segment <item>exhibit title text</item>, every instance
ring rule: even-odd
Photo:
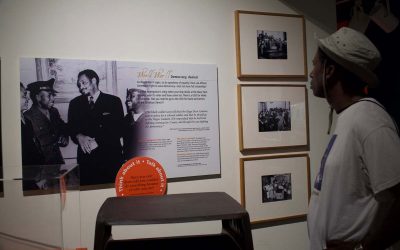
[[[142,70],[138,72],[138,78],[144,78],[163,79],[198,79],[198,76],[196,75],[183,75],[173,74],[175,73],[171,70],[161,69],[153,69],[143,68]]]

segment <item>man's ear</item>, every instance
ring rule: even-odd
[[[336,66],[331,64],[329,66],[328,64],[325,68],[325,73],[326,79],[330,79],[334,74],[336,71]]]
[[[98,85],[96,78],[95,79],[94,77],[90,80],[92,84],[96,84],[97,87]]]
[[[35,98],[38,103],[41,99],[40,95],[38,94],[37,95],[36,93]]]

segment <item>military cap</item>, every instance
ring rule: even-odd
[[[37,94],[41,91],[49,91],[54,93],[58,93],[57,92],[53,87],[56,79],[52,78],[46,81],[38,81],[31,83],[27,85],[27,90],[31,92],[33,95]]]

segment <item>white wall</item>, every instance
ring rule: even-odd
[[[178,193],[216,191],[223,191],[240,201],[239,158],[244,156],[239,152],[238,142],[236,86],[239,82],[236,76],[234,21],[234,9],[297,14],[308,14],[297,7],[293,9],[283,2],[275,0],[205,0],[201,1],[189,0],[86,0],[0,0],[0,55],[2,63],[1,85],[2,133],[4,172],[5,177],[18,177],[21,173],[21,161],[19,103],[19,57],[49,57],[79,59],[120,60],[177,63],[212,63],[218,65],[221,160],[221,178],[215,179],[170,183],[168,187],[168,193]],[[254,249],[308,249],[306,221],[261,228],[253,230]],[[324,101],[317,99],[309,92],[310,147],[311,167],[311,183],[313,181],[328,138],[326,134],[328,119],[328,107]],[[92,249],[95,220],[98,209],[106,198],[115,195],[114,189],[87,191],[81,193],[82,245]],[[311,61],[316,48],[316,38],[327,36],[326,26],[312,22],[315,18],[306,16],[308,68],[312,68]],[[334,0],[313,2],[320,5],[320,16],[331,16],[332,23],[326,25],[334,28]],[[210,225],[195,225],[184,228],[185,232],[207,229]],[[123,236],[133,236],[137,235],[133,228],[119,232]],[[163,227],[157,227],[161,234],[170,230]]]

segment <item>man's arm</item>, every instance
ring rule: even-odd
[[[108,111],[107,119],[104,119],[101,133],[95,138],[99,145],[109,144],[111,142],[116,143],[114,142],[119,141],[122,136],[123,130],[122,132],[123,124],[123,109],[121,100],[115,96],[107,95],[102,98],[108,98],[103,100],[102,105],[107,105],[106,111]]]
[[[359,242],[351,242],[331,241],[327,242],[327,250],[352,250],[356,249],[371,250],[382,250],[386,249],[400,240],[400,183],[392,187],[379,193],[375,197],[379,204],[379,208],[371,226],[365,237]]]
[[[400,240],[400,184],[398,184],[393,187],[383,191],[377,194],[376,198],[379,204],[378,212],[370,228],[370,230],[361,242],[363,249],[385,249],[389,247],[395,243]]]
[[[121,138],[123,133],[123,123],[124,115],[123,106],[121,101],[118,96],[117,98],[116,96],[116,102],[115,100],[113,111],[114,109],[114,115],[113,117],[114,121],[114,125],[117,126],[113,129],[113,133],[114,131],[116,137]]]
[[[77,136],[81,131],[82,116],[79,113],[80,108],[81,108],[79,104],[79,99],[72,99],[70,103],[68,109],[68,125],[67,123],[68,131],[72,141],[79,146],[79,142]]]
[[[84,153],[90,154],[93,149],[91,146],[92,141],[94,141],[94,138],[92,138],[81,133],[82,119],[81,115],[79,113],[79,109],[81,108],[79,104],[79,99],[73,99],[70,103],[68,109],[68,131],[73,142],[79,146]]]
[[[366,235],[361,241],[364,249],[385,249],[393,244],[399,239],[400,231],[400,184],[398,181],[400,177],[400,143],[399,136],[394,127],[389,124],[386,126],[382,126],[370,133],[365,139],[363,144],[364,154],[363,158],[368,171],[368,175],[371,183],[371,187],[375,194],[374,197],[378,204],[378,210]]]
[[[58,145],[62,147],[66,147],[69,143],[69,136],[68,129],[67,125],[61,117],[58,110],[55,108],[53,108],[50,110],[52,119],[54,118],[54,123],[58,132]]]

